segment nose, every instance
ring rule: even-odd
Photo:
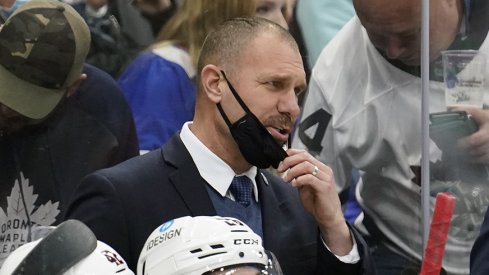
[[[285,113],[289,114],[289,115],[294,122],[298,116],[300,112],[300,108],[298,103],[298,99],[294,90],[295,89],[291,89],[291,91],[287,92],[281,99],[278,106],[278,111],[281,113]]]
[[[390,38],[387,43],[385,48],[385,52],[388,58],[391,59],[397,59],[403,56],[403,55],[406,51],[406,47],[405,47],[403,42],[398,39],[394,38]]]
[[[286,20],[283,14],[281,13],[279,13],[274,19],[273,21],[275,22],[284,28],[288,30],[289,28]]]

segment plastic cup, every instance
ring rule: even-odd
[[[448,50],[442,52],[443,71],[445,87],[445,99],[447,108],[461,106],[473,106],[482,108],[484,93],[484,86],[486,70],[486,56],[481,52],[474,50]]]

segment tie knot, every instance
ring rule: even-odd
[[[250,205],[252,197],[253,188],[251,180],[246,176],[235,176],[232,181],[230,188],[230,190],[234,197],[236,202],[237,202],[246,207]]]

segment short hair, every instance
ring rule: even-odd
[[[247,18],[236,18],[228,20],[223,23],[215,30],[207,36],[202,47],[201,54],[199,59],[197,68],[198,74],[198,80],[200,80],[200,73],[205,65],[212,64],[217,64],[221,65],[234,64],[239,60],[241,52],[257,37],[261,34],[266,32],[275,34],[288,44],[293,48],[299,51],[297,43],[287,30],[275,23],[266,19],[255,17],[249,17]]]

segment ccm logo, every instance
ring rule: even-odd
[[[258,239],[235,239],[234,242],[235,245],[257,245],[259,244]]]

